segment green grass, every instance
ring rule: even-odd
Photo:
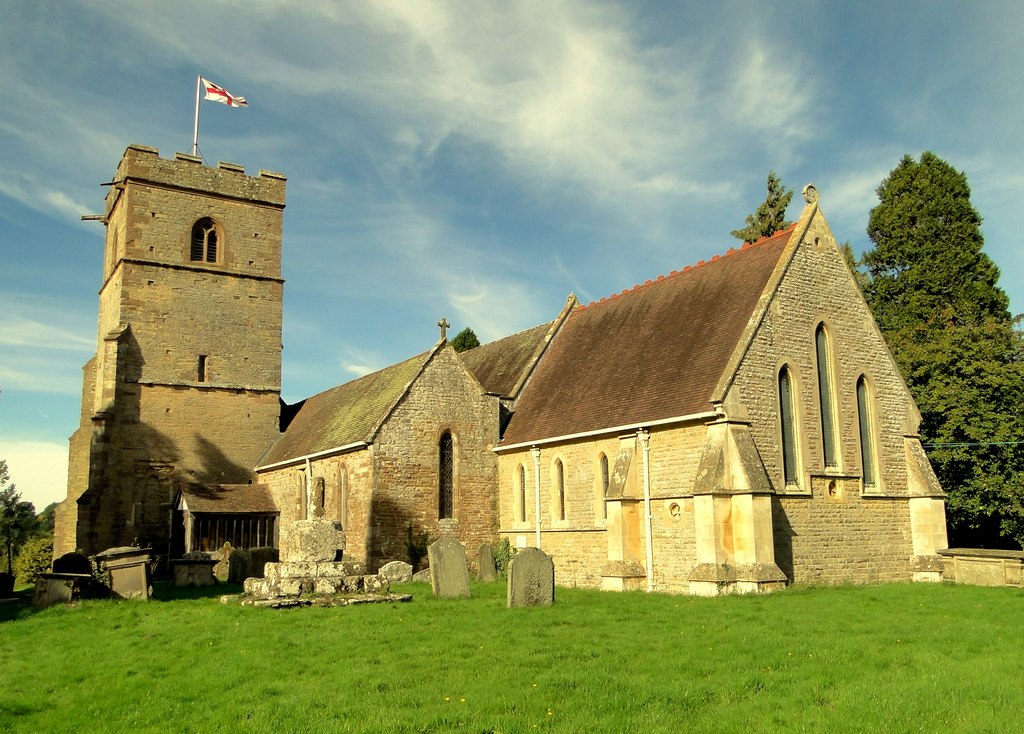
[[[557,604],[549,608],[506,610],[502,584],[475,585],[472,600],[433,600],[427,585],[409,584],[400,589],[416,596],[410,604],[271,610],[221,604],[215,596],[157,590],[163,600],[149,602],[90,602],[40,611],[1,609],[11,619],[0,624],[0,731],[346,732],[351,731],[587,732],[772,731],[1002,732],[1016,728],[1024,706],[1024,689],[1019,678],[1024,642],[1024,593],[1018,590],[919,584],[789,590],[771,595],[713,599],[559,589]]]

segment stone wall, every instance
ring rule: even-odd
[[[370,511],[372,490],[373,447],[312,460],[310,466],[312,478],[324,478],[325,518],[339,521],[346,535],[345,559],[364,564],[369,561]],[[269,485],[276,505],[281,513],[279,527],[287,529],[295,521],[309,517],[313,499],[305,488],[306,468],[304,463],[261,472],[259,481]]]
[[[104,281],[99,298],[97,353],[84,372],[81,424],[71,441],[68,498],[58,516],[54,552],[80,547],[88,553],[132,542],[152,543],[158,555],[169,541],[171,501],[182,481],[242,483],[253,478],[252,466],[278,433],[281,333],[281,228],[285,181],[281,175],[264,172],[253,178],[229,163],[211,169],[189,155],[163,160],[154,149],[134,145],[126,151],[108,194]],[[190,261],[192,224],[204,217],[213,218],[218,230],[217,262]]]
[[[497,441],[499,401],[497,397],[486,395],[452,349],[445,346],[428,361],[419,377],[382,427],[375,442],[369,567],[371,571],[388,560],[406,560],[407,527],[410,522],[417,532],[427,531],[431,540],[452,536],[473,550],[482,542],[494,543],[497,532],[496,482],[497,462],[493,449]],[[454,517],[439,520],[439,440],[446,429],[451,432],[454,443]]]
[[[558,585],[600,586],[602,571],[617,553],[610,548],[609,523],[605,516],[600,455],[608,456],[610,476],[615,474],[616,462],[624,446],[632,452],[628,475],[623,482],[625,496],[635,499],[642,498],[642,453],[635,438],[610,435],[542,446],[540,460],[542,549],[554,558]],[[705,432],[703,424],[653,429],[650,435],[650,466],[652,530],[655,586],[661,590],[687,591],[688,575],[695,563],[693,507],[693,486]],[[499,455],[499,512],[502,534],[516,547],[535,546],[536,516],[534,459],[528,448]],[[642,510],[631,516],[632,527],[617,531],[631,534],[637,542],[627,542],[631,559],[646,565],[646,527]],[[553,466],[556,460],[563,462],[566,518],[559,521]],[[519,466],[526,471],[526,522],[519,520]]]
[[[483,542],[493,543],[497,537],[496,458],[492,450],[497,440],[498,398],[486,395],[449,346],[435,353],[381,428],[372,446],[362,450],[310,461],[311,477],[324,477],[325,516],[341,521],[347,537],[346,558],[365,564],[371,572],[387,561],[408,559],[407,543],[409,522],[417,534],[427,532],[431,540],[452,536],[473,550]],[[291,521],[302,518],[301,490],[306,472],[305,463],[261,472],[260,481],[269,484],[281,514],[281,526],[286,529]],[[452,433],[455,451],[454,518],[439,520],[439,440],[445,429]]]
[[[815,214],[725,394],[722,401],[729,418],[751,423],[750,432],[778,497],[771,502],[776,563],[795,583],[831,583],[912,580],[915,570],[904,437],[915,435],[918,413],[822,216]],[[561,557],[563,550],[592,564],[576,576],[591,584],[600,574],[594,565],[612,559],[638,560],[646,566],[643,509],[622,512],[622,522],[640,527],[615,527],[623,537],[617,540],[603,519],[597,498],[601,452],[613,462],[623,443],[614,435],[541,446],[541,546],[554,556],[560,580],[570,570]],[[694,482],[706,434],[703,424],[650,430],[651,513],[655,587],[663,590],[686,591],[696,560],[693,507]],[[521,546],[535,544],[534,461],[528,448],[500,455],[499,508],[502,533]],[[839,455],[838,467],[824,466],[816,369],[815,330],[823,322],[831,341]],[[801,474],[799,487],[786,487],[782,475],[778,405],[778,373],[787,364],[795,377]],[[862,485],[856,385],[863,374],[872,394],[879,482],[866,488]],[[557,520],[552,467],[559,458],[565,467],[566,521]],[[642,456],[639,445],[634,446],[626,495],[642,497]],[[520,520],[519,465],[526,470],[526,521]],[[608,553],[600,561],[595,550],[604,538]]]
[[[789,365],[795,382],[802,492],[806,492],[812,475],[861,476],[860,446],[857,420],[856,383],[861,374],[867,377],[874,400],[880,485],[873,490],[874,494],[907,496],[907,480],[903,436],[916,431],[918,418],[912,399],[828,228],[820,214],[813,219],[784,276],[753,341],[739,367],[734,383],[725,400],[730,416],[744,411],[753,423],[751,429],[769,475],[779,492],[785,491],[781,459],[781,434],[778,419],[778,373],[783,364]],[[839,467],[824,467],[815,352],[815,328],[824,322],[833,352],[833,382],[838,418]]]
[[[939,551],[943,564],[942,577],[944,581],[985,586],[999,586],[1020,587],[1024,586],[1024,551],[988,549],[976,549],[956,548]]]
[[[751,420],[751,432],[779,499],[772,504],[777,563],[795,583],[830,583],[912,579],[912,542],[910,525],[904,435],[916,432],[918,418],[911,397],[821,215],[817,213],[797,249],[724,401],[729,415]],[[837,409],[838,467],[824,466],[815,351],[815,329],[824,322],[832,347],[833,384]],[[788,365],[795,380],[800,486],[787,488],[782,476],[781,431],[778,416],[778,373],[783,364]],[[855,384],[861,375],[866,376],[873,399],[879,481],[875,487],[863,487]],[[841,490],[841,499],[828,495],[829,482]]]

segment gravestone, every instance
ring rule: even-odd
[[[88,557],[80,553],[74,552],[68,552],[53,561],[52,568],[54,573],[71,574],[91,574],[93,571],[92,563]]]
[[[229,542],[225,542],[220,551],[211,554],[211,557],[219,561],[214,568],[213,573],[215,577],[222,581],[226,581],[229,575],[230,557],[235,550]]]
[[[412,580],[412,568],[411,564],[401,561],[395,560],[381,566],[378,573],[392,583],[404,583]]]
[[[497,574],[493,550],[489,544],[484,543],[479,546],[477,554],[477,565],[478,569],[477,576],[477,580],[481,582],[491,582],[497,580]]]
[[[253,572],[252,555],[249,550],[239,548],[232,551],[228,559],[228,569],[227,580],[231,583],[243,583],[246,578],[257,575]],[[263,574],[263,568],[259,567],[259,575]]]
[[[280,559],[280,555],[278,549],[271,547],[266,546],[249,549],[250,561],[250,565],[248,577],[264,578],[265,574],[265,568],[267,563],[277,563]]]
[[[412,581],[416,582],[429,583],[431,582],[430,571],[429,567],[418,571],[412,576]]]
[[[550,605],[554,603],[554,567],[552,558],[538,548],[521,548],[508,567],[507,604],[508,608]]]
[[[428,546],[430,577],[434,597],[443,598],[470,597],[468,565],[464,546],[453,538],[442,538]]]

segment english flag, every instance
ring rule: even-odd
[[[223,88],[215,84],[204,78],[200,77],[202,86],[205,90],[205,95],[204,99],[211,100],[233,107],[246,107],[247,103],[244,97],[232,95]]]

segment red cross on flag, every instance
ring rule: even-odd
[[[244,97],[232,95],[223,88],[205,79],[200,77],[202,86],[205,90],[205,95],[204,99],[211,100],[233,107],[246,107],[247,103]]]

